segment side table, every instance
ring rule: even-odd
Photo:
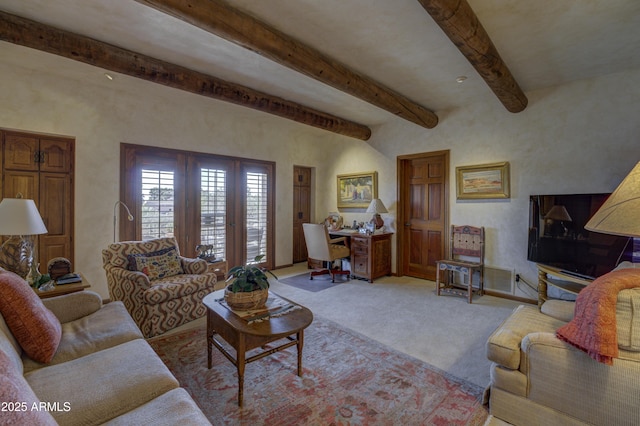
[[[221,261],[208,262],[208,272],[213,272],[216,274],[218,282],[222,282],[226,279],[226,275],[228,271],[228,265],[226,260],[219,260]]]
[[[34,290],[41,299],[45,299],[48,298],[81,291],[91,287],[90,283],[86,279],[80,272],[80,276],[82,280],[81,282],[72,283],[59,285],[55,285],[53,289],[46,291]]]

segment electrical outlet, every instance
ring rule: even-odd
[[[521,275],[517,274],[515,276],[515,281],[518,282],[520,281],[520,276]]]

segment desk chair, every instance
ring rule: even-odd
[[[303,223],[303,229],[309,258],[324,262],[322,263],[328,267],[319,270],[315,270],[310,273],[310,281],[315,276],[320,275],[331,274],[332,282],[335,282],[335,275],[346,275],[348,279],[351,273],[349,270],[333,269],[333,262],[336,260],[350,257],[350,249],[348,245],[348,239],[345,237],[330,239],[325,224],[317,224]],[[336,244],[343,241],[346,245]]]
[[[449,259],[437,261],[436,284],[437,294],[439,297],[441,292],[469,297],[468,298],[468,303],[472,303],[473,289],[473,278],[477,270],[479,273],[479,280],[477,290],[478,295],[483,295],[484,249],[484,227],[475,227],[467,225],[459,226],[451,225],[451,234],[449,255]],[[454,282],[454,273],[459,273],[462,277],[463,281],[460,283]],[[445,275],[442,284],[440,280],[441,271]],[[466,288],[466,293],[455,288]]]

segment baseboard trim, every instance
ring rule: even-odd
[[[484,294],[491,295],[489,296],[499,297],[524,303],[532,304],[533,305],[537,305],[537,300],[521,297],[508,294],[500,292],[488,290],[484,290]]]

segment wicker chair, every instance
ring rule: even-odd
[[[205,315],[206,309],[202,302],[203,297],[224,285],[223,281],[217,286],[216,272],[208,272],[207,261],[200,259],[191,259],[180,256],[178,247],[174,238],[162,238],[144,241],[133,241],[114,243],[102,251],[103,264],[106,274],[109,292],[111,300],[121,300],[146,338],[160,334]]]

